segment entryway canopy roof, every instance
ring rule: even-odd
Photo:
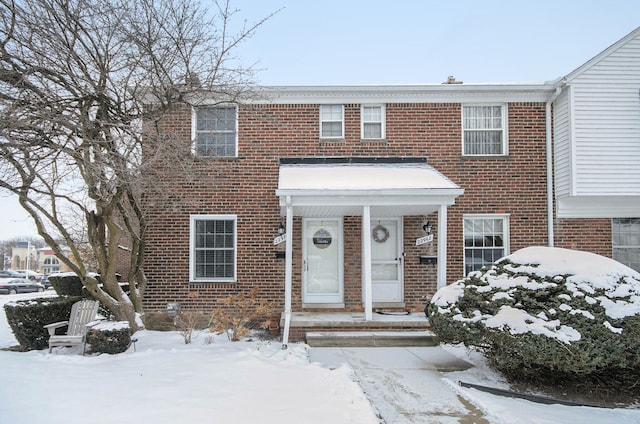
[[[425,215],[437,211],[440,205],[453,205],[457,196],[463,195],[463,190],[441,173],[428,164],[425,157],[317,157],[313,158],[281,158],[280,162],[278,188],[275,193],[280,199],[281,213],[285,215],[285,208],[289,203],[295,216],[315,217],[362,216],[363,206],[371,206],[371,215],[377,217],[411,215]]]

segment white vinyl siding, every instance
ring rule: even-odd
[[[237,236],[236,225],[237,217],[233,215],[191,215],[190,220],[190,282],[234,282],[236,278],[236,250]]]
[[[635,38],[586,70],[570,83],[573,89],[575,140],[575,195],[640,195],[640,115],[640,38]]]
[[[612,242],[613,250],[612,254],[614,259],[635,270],[640,272],[640,218],[620,218],[612,220]]]
[[[463,155],[468,156],[487,156],[506,155],[507,151],[506,147],[507,137],[506,105],[463,105],[462,110],[463,138]]]
[[[555,193],[557,197],[569,196],[573,193],[572,186],[572,143],[571,120],[570,89],[566,89],[558,97],[554,105],[554,159]]]
[[[384,106],[366,105],[361,106],[361,139],[385,139],[385,110]]]
[[[344,138],[344,105],[320,105],[320,138]]]

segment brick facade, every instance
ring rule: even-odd
[[[285,157],[334,157],[338,156],[405,157],[426,157],[430,164],[466,191],[448,210],[448,236],[447,279],[450,283],[464,276],[463,218],[465,214],[509,214],[510,251],[514,251],[527,246],[547,244],[546,163],[545,102],[513,102],[508,104],[508,155],[497,157],[462,157],[461,103],[390,103],[386,105],[386,138],[382,140],[362,140],[360,134],[360,104],[345,104],[345,138],[337,141],[320,140],[319,135],[319,104],[272,104],[239,106],[238,158],[196,159],[190,181],[174,180],[175,195],[188,201],[157,212],[152,218],[148,234],[146,270],[149,281],[145,302],[146,311],[163,311],[167,302],[180,302],[183,309],[209,311],[218,306],[221,297],[258,286],[262,296],[274,301],[282,308],[284,303],[285,259],[276,258],[276,252],[285,248],[272,245],[281,219],[278,199],[275,194],[278,183],[279,159]],[[191,214],[237,214],[237,283],[189,283],[189,218]],[[427,245],[415,246],[415,238],[422,236],[423,216],[405,216],[403,220],[404,232],[404,292],[406,308],[415,311],[424,308],[423,297],[436,291],[436,266],[419,264],[419,255],[436,255],[437,240]],[[361,310],[361,216],[343,218],[344,238],[344,304],[347,311]],[[607,234],[607,220],[556,220],[556,246],[584,248],[610,256],[610,226]],[[162,124],[163,130],[174,137],[177,142],[191,145],[191,107],[179,106],[166,116]],[[293,255],[293,310],[300,310],[302,305],[301,278],[302,219],[297,216],[294,221]],[[437,213],[427,217],[437,230]],[[196,291],[198,296],[187,296]]]

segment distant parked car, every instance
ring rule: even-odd
[[[20,272],[12,270],[0,270],[0,278],[23,278],[26,276],[25,275],[20,273]]]
[[[46,289],[50,289],[48,288],[52,287],[52,283],[47,279],[49,278],[45,276],[40,282],[45,288]]]
[[[27,278],[31,280],[37,281],[41,281],[44,277],[44,275],[31,270],[24,270],[20,269],[22,270],[16,270],[14,271],[20,274],[22,278]]]
[[[13,294],[22,293],[39,292],[43,292],[45,289],[43,285],[25,278],[0,278],[0,294]]]

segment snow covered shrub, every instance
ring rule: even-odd
[[[55,298],[43,298],[17,301],[8,303],[4,305],[7,321],[12,331],[22,350],[38,350],[48,347],[49,332],[44,325],[62,321],[68,321],[70,314],[72,305],[80,299],[77,297],[59,297]],[[64,327],[59,330],[65,331]]]
[[[48,278],[52,285],[58,296],[84,296],[83,285],[79,277],[73,273],[57,273],[49,275]]]
[[[568,381],[604,383],[611,386],[631,387],[640,383],[640,274],[616,261],[590,253],[557,248],[531,247],[516,252],[497,261],[491,267],[472,273],[468,277],[438,291],[428,306],[427,311],[432,328],[445,343],[463,343],[482,351],[490,364],[511,379],[547,383]]]
[[[212,325],[209,330],[220,334],[224,332],[230,341],[237,341],[248,334],[252,328],[258,327],[263,329],[267,329],[271,323],[270,317],[272,316],[273,310],[275,303],[258,298],[258,288],[254,288],[249,291],[248,295],[243,292],[226,297],[222,302],[224,307],[214,310],[210,322]]]
[[[131,344],[131,330],[127,321],[105,321],[93,326],[89,331],[87,335],[87,342],[91,347],[91,353],[102,353],[115,354],[125,352]]]

